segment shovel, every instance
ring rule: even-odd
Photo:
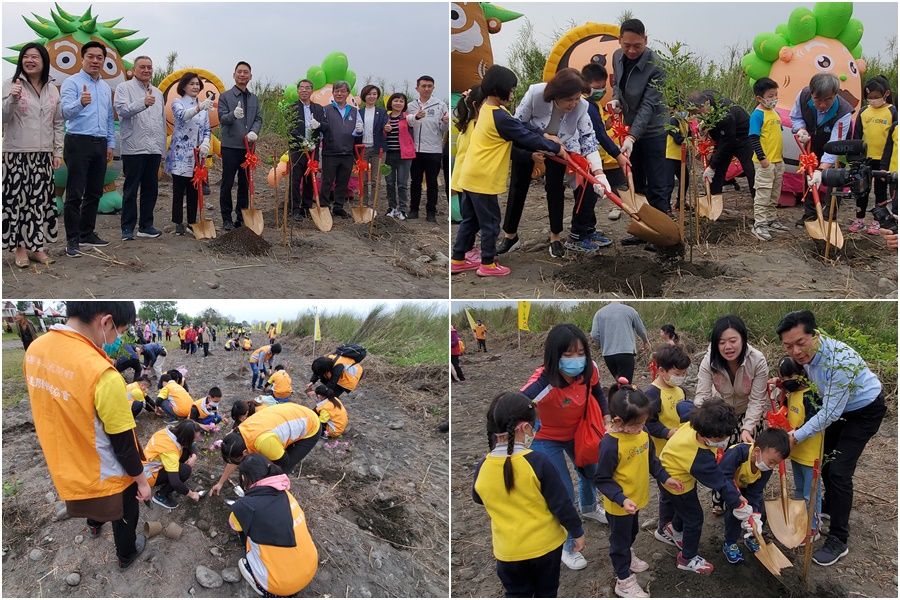
[[[380,188],[381,170],[383,161],[384,152],[382,148],[379,153],[375,171],[376,175],[375,180],[375,187],[372,208],[374,212],[373,217],[379,213],[377,213],[378,205],[378,201],[380,193]],[[372,219],[369,224],[369,238],[372,238],[374,226],[374,219]]]
[[[704,177],[706,196],[697,199],[697,210],[699,215],[712,221],[718,220],[723,211],[723,199],[721,194],[712,195],[711,191],[710,182]],[[704,169],[708,168],[707,158],[703,155],[703,161]]]
[[[309,211],[311,219],[315,225],[320,231],[327,232],[331,230],[333,226],[333,222],[331,213],[328,207],[322,207],[319,200],[319,192],[317,179],[318,167],[318,163],[314,157],[314,153],[307,151],[307,165],[306,176],[309,176],[313,187],[313,196],[316,207],[310,207]]]
[[[782,553],[778,547],[773,544],[767,544],[762,536],[754,526],[753,533],[760,549],[754,554],[757,558],[769,572],[777,577],[781,577],[781,569],[793,567],[793,563]],[[749,522],[754,525],[752,516]]]
[[[215,239],[216,233],[214,222],[209,219],[204,219],[204,203],[203,185],[208,176],[208,172],[205,166],[201,163],[199,148],[194,148],[194,161],[195,163],[192,184],[197,190],[198,203],[197,222],[191,225],[195,239]]]
[[[630,166],[626,165],[626,173],[628,185],[628,190],[622,192],[621,199],[624,205],[626,205],[630,208],[632,212],[637,212],[643,205],[647,205],[648,203],[645,196],[637,194],[635,190],[632,171]]]
[[[253,179],[253,172],[259,160],[253,152],[255,145],[251,148],[246,136],[244,138],[247,157],[245,161],[241,166],[245,168],[248,180],[249,194],[249,207],[241,210],[244,225],[258,235],[262,235],[264,227],[262,212],[254,207],[254,199],[255,193]]]
[[[802,578],[809,590],[809,582],[808,577],[812,554],[813,538],[818,528],[817,520],[819,515],[815,514],[816,499],[818,495],[821,463],[823,459],[824,444],[823,442],[820,448],[819,456],[814,463],[813,470],[813,475],[808,508],[808,513],[809,527],[805,542],[802,570]]]
[[[833,220],[826,224],[820,200],[818,187],[809,186],[812,194],[817,217],[817,221],[805,221],[804,225],[809,236],[814,239],[821,240],[825,240],[827,244],[842,248],[844,243],[843,236],[839,226]],[[801,159],[808,157],[817,158],[809,150],[809,142],[805,147],[800,143],[799,138],[795,135],[795,140],[801,151]],[[811,162],[801,160],[801,165],[806,166],[806,175],[809,176],[815,168]]]
[[[357,192],[359,200],[359,205],[351,208],[351,214],[354,221],[360,224],[370,223],[374,218],[375,212],[372,208],[364,206],[363,190],[364,190],[365,173],[368,172],[371,176],[370,167],[363,157],[365,146],[358,143],[355,147],[358,184]]]

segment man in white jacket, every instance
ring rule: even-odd
[[[438,177],[442,162],[443,138],[449,127],[449,112],[447,107],[442,101],[432,98],[434,87],[434,79],[426,74],[417,79],[416,89],[418,97],[410,102],[407,109],[407,120],[412,127],[416,154],[411,166],[410,211],[407,215],[407,219],[417,219],[421,200],[423,176],[427,187],[427,198],[426,205],[428,222],[436,222],[436,214],[438,190]]]
[[[135,224],[138,224],[137,237],[158,238],[162,233],[153,226],[153,215],[158,193],[158,171],[166,143],[165,103],[161,91],[152,85],[153,63],[148,56],[138,56],[134,62],[134,78],[119,84],[116,88],[114,96],[114,106],[120,120],[121,154],[125,178],[121,219],[122,241],[135,240]],[[138,191],[140,191],[140,216],[138,220]]]

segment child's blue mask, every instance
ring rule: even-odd
[[[580,375],[584,371],[586,360],[585,356],[578,356],[574,357],[561,357],[559,361],[559,369],[565,376],[574,377]]]

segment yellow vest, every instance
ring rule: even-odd
[[[271,345],[265,345],[260,347],[253,351],[249,358],[249,362],[253,363],[259,360],[260,355],[264,355],[263,356],[264,363],[268,361],[272,358]]]
[[[348,415],[345,407],[342,402],[342,407],[338,408],[331,400],[327,400],[318,403],[316,407],[317,411],[324,410],[328,412],[329,419],[323,422],[320,414],[320,419],[326,426],[327,430],[332,437],[336,437],[343,434],[348,424]]]
[[[175,454],[180,458],[183,449],[178,443],[173,433],[166,427],[154,433],[151,437],[144,449],[145,459],[143,462],[144,468],[144,473],[148,481],[148,485],[154,486],[158,478],[158,475],[163,466],[161,455],[166,454]]]
[[[185,389],[175,381],[168,381],[164,387],[169,390],[168,398],[172,401],[174,413],[178,416],[184,418],[189,417],[191,407],[194,403],[193,399]]]
[[[862,127],[862,139],[867,143],[867,158],[881,161],[888,135],[893,122],[892,106],[888,104],[879,108],[868,106],[863,109],[859,116]]]
[[[680,144],[676,144],[673,137],[666,132],[666,159],[681,161],[682,157],[682,147]],[[683,137],[687,135],[687,124],[680,124],[680,132]]]
[[[618,463],[613,478],[621,487],[625,496],[633,501],[639,509],[645,508],[649,500],[649,466],[650,436],[645,430],[635,435],[629,434],[607,432],[610,436],[618,439]],[[604,496],[603,501],[606,512],[619,516],[629,514],[622,506]]]
[[[272,374],[271,378],[273,387],[273,395],[278,398],[284,398],[290,396],[292,393],[292,381],[288,373],[282,369]]]
[[[51,329],[47,334],[34,340],[25,353],[24,374],[30,400],[35,429],[54,485],[61,499],[68,501],[106,497],[121,492],[134,482],[119,462],[97,416],[94,403],[96,386],[101,376],[108,370],[115,370],[109,358],[87,338],[74,331]]]
[[[755,446],[751,444],[749,451],[747,460],[745,460],[735,472],[734,476],[735,486],[739,489],[745,488],[760,479],[763,473],[757,469],[756,473],[753,472],[753,461],[752,457]]]
[[[145,401],[145,395],[143,391],[140,386],[140,382],[134,382],[126,385],[126,389],[127,395],[128,400],[132,402],[137,401],[141,402]]]
[[[344,369],[337,383],[341,387],[349,391],[353,391],[358,385],[363,373],[363,367],[352,359],[344,356],[338,356],[335,354],[330,354],[326,356],[333,360],[335,365],[343,365]]]
[[[823,438],[823,431],[809,437],[797,445],[791,450],[790,459],[802,465],[812,467],[819,457]],[[799,429],[806,421],[805,408],[803,401],[803,397],[808,388],[804,388],[788,395],[788,412],[787,416],[789,424],[795,429]]]
[[[660,389],[660,412],[658,417],[660,422],[668,429],[677,429],[681,426],[681,421],[677,411],[677,404],[681,401],[685,399],[684,390],[680,387],[676,386],[665,388],[652,384]],[[666,446],[667,439],[652,437],[657,457],[661,455],[662,449]]]
[[[289,403],[272,406],[267,410],[255,413],[239,425],[238,429],[242,436],[249,451],[256,452],[254,442],[262,434],[273,431],[285,449],[295,442],[318,434],[320,427],[318,415],[311,409],[301,405]]]
[[[669,476],[683,482],[683,491],[680,492],[667,488],[669,492],[678,495],[688,492],[696,486],[696,480],[690,472],[698,450],[711,452],[715,457],[715,450],[697,441],[696,432],[688,423],[683,423],[673,437],[669,439],[659,457],[662,464]]]

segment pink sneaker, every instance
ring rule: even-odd
[[[473,248],[465,254],[465,260],[476,263],[480,264],[481,260],[481,251],[479,247]]]
[[[495,261],[494,263],[487,265],[481,264],[478,268],[476,274],[483,277],[499,277],[508,275],[511,271],[508,267],[501,266],[500,264]]]
[[[864,219],[855,219],[852,223],[849,228],[849,232],[854,233],[860,232],[866,228],[866,225]]]
[[[474,262],[467,260],[459,261],[451,260],[451,273],[459,273],[472,270],[480,269],[481,265],[480,261],[478,262]]]
[[[880,235],[880,224],[876,221],[873,220],[866,229],[865,233],[869,235]]]

